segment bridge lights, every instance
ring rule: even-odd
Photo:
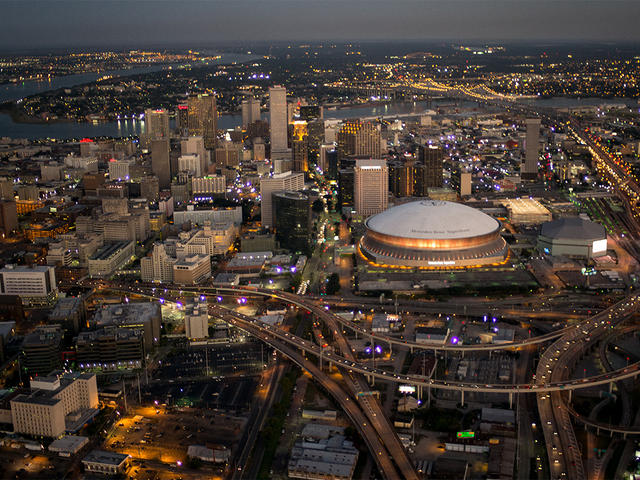
[[[451,344],[456,345],[458,344],[460,340],[459,337],[455,336],[452,336],[450,340]]]

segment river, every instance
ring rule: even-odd
[[[82,122],[28,123],[15,123],[8,114],[0,114],[0,137],[35,139],[49,138],[54,139],[79,139],[87,137],[118,137],[137,136],[144,132],[144,120],[125,120],[94,123]],[[53,79],[49,82],[29,82],[0,86],[0,102],[18,99],[30,95],[53,89],[73,86],[94,81],[101,76],[109,74],[114,75],[132,75],[160,70],[165,66],[153,66],[143,68],[110,72],[83,74]],[[337,119],[419,114],[428,109],[427,102],[393,102],[388,103],[359,106],[339,107],[335,109],[324,109],[324,119]],[[566,107],[618,103],[632,104],[629,99],[608,98],[571,98],[558,97],[527,101],[545,107]],[[222,114],[218,120],[218,128],[223,129],[232,129],[241,124],[241,114]],[[221,63],[251,60],[249,56],[224,54]],[[456,101],[451,99],[433,100],[431,108],[436,108],[440,105],[450,105]],[[476,104],[468,101],[459,101],[458,105],[464,110],[471,108]]]

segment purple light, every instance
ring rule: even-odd
[[[383,350],[381,346],[379,345],[378,344],[375,348],[375,353],[380,354],[382,354]]]
[[[222,296],[217,296],[216,299],[218,303],[221,303],[223,300]]]
[[[206,299],[205,295],[200,295],[200,301],[204,302]]]
[[[245,297],[240,297],[237,301],[238,304],[243,305],[247,303],[247,298]]]
[[[181,309],[183,305],[182,304],[181,302],[177,302],[176,305],[178,309]]]
[[[159,301],[161,304],[164,304],[165,302],[164,298],[160,298]]]
[[[278,266],[277,268],[276,266],[276,272],[278,273],[282,273],[283,269],[282,268]]]
[[[483,322],[487,322],[487,315],[484,315],[483,318]]]
[[[497,322],[497,318],[496,317],[492,317],[492,323],[496,323]]]
[[[290,269],[291,273],[296,273],[297,270],[295,266],[292,266]]]
[[[451,344],[455,345],[459,343],[460,339],[456,336],[454,336],[450,338]]]
[[[366,347],[364,351],[365,351],[365,354],[371,354],[372,350],[372,348],[370,347]]]

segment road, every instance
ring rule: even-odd
[[[333,397],[360,432],[383,476],[388,479],[398,479],[403,478],[398,472],[390,457],[384,444],[354,398],[311,361],[306,359],[303,354],[275,336],[264,334],[260,327],[256,326],[250,318],[215,305],[210,305],[210,314],[217,316],[234,325],[239,327],[267,343],[305,370]]]

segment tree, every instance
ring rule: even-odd
[[[328,281],[326,287],[326,291],[328,295],[333,295],[339,292],[340,290],[340,283],[339,276],[337,273],[333,273],[329,276]]]

